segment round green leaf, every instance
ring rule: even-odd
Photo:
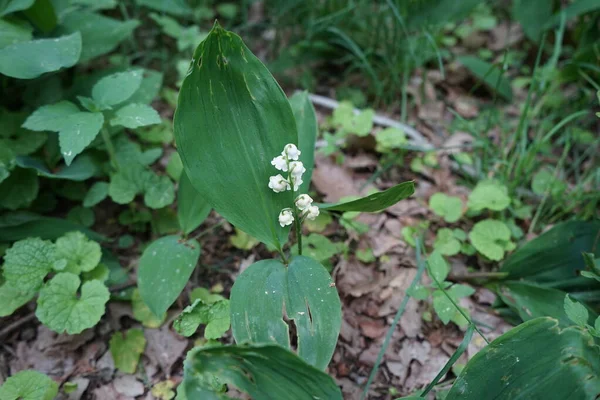
[[[443,217],[445,221],[451,223],[455,222],[459,220],[462,214],[462,209],[463,205],[461,199],[458,197],[448,196],[443,193],[436,193],[429,199],[429,206],[432,211],[437,215]]]
[[[508,195],[507,187],[495,180],[481,180],[476,186],[469,196],[468,203],[469,210],[480,211],[486,208],[495,211],[500,211],[506,209],[510,204],[511,199]]]
[[[70,232],[56,240],[56,255],[57,259],[62,259],[66,260],[66,265],[63,270],[69,272],[76,274],[93,270],[99,263],[102,256],[101,247],[97,242],[90,240],[81,232]]]
[[[504,256],[506,242],[510,242],[511,234],[510,229],[501,221],[486,219],[475,224],[469,235],[469,239],[477,251],[493,261],[500,261]]]
[[[442,254],[447,256],[451,256],[455,255],[459,253],[461,248],[461,244],[459,240],[455,237],[453,231],[447,228],[441,228],[438,232],[434,244],[434,249],[438,250]]]
[[[173,304],[187,283],[198,261],[200,254],[200,245],[194,240],[186,241],[180,237],[174,235],[160,238],[149,245],[144,251],[139,261],[138,278],[138,285],[141,297],[145,303],[155,315],[160,316]]]
[[[47,376],[39,372],[32,370],[25,370],[17,373],[13,376],[9,377],[6,381],[0,388],[0,399],[5,400],[53,400],[58,393],[58,384]]]

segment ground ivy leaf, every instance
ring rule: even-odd
[[[438,230],[436,238],[434,244],[434,249],[438,250],[442,254],[448,256],[452,256],[458,254],[461,248],[461,244],[459,240],[455,237],[453,231],[448,228],[442,228]]]
[[[130,98],[138,89],[140,87],[143,77],[143,70],[130,70],[132,71],[120,72],[109,75],[99,80],[92,89],[92,98],[100,105],[106,107],[114,106],[123,102]]]
[[[28,238],[14,243],[12,247],[7,250],[4,259],[4,276],[9,286],[24,293],[35,292],[42,286],[44,278],[52,269],[53,264],[55,260],[55,245],[48,241],[45,241],[38,238]]]
[[[506,209],[510,204],[511,199],[508,194],[508,190],[505,185],[495,180],[487,179],[489,180],[483,180],[478,183],[469,196],[468,203],[469,210],[480,211],[486,208],[495,211],[500,211]]]
[[[0,288],[0,317],[4,317],[12,314],[16,310],[31,300],[34,296],[36,292],[23,292],[17,289],[8,283],[4,283]]]
[[[82,152],[94,139],[97,135],[102,127],[104,120],[103,114],[99,112],[94,113],[86,112],[80,112],[66,117],[63,126],[59,132],[59,143],[61,151],[67,165],[70,165],[75,156]]]
[[[139,359],[145,348],[146,344],[146,340],[141,329],[137,329],[133,328],[124,333],[118,332],[112,335],[109,344],[110,351],[114,361],[115,367],[121,371],[128,374],[132,374],[136,372]]]
[[[145,187],[144,201],[147,206],[154,209],[161,208],[172,204],[175,198],[175,190],[173,182],[166,176],[153,175],[147,180]]]
[[[54,104],[43,106],[35,110],[25,121],[21,127],[34,131],[52,131],[56,132],[60,131],[65,124],[65,119],[71,115],[76,114],[80,112],[79,108],[74,104],[68,101],[61,101]]]
[[[58,259],[65,259],[67,263],[64,271],[76,274],[93,270],[99,263],[102,256],[100,245],[96,242],[88,239],[82,232],[70,232],[56,240],[56,254]]]
[[[176,331],[182,335],[188,337],[194,334],[197,330],[200,324],[206,324],[204,335],[205,339],[218,339],[230,328],[230,313],[229,300],[222,300],[212,303],[206,303],[198,298],[193,304],[185,308],[175,321],[173,326]]]
[[[475,224],[469,235],[469,239],[477,251],[492,260],[499,261],[504,257],[505,247],[505,242],[509,242],[511,235],[510,229],[501,221],[486,219]]]
[[[95,182],[91,187],[87,193],[83,201],[83,207],[92,207],[99,203],[103,200],[108,196],[108,192],[109,184],[106,182]]]
[[[166,318],[166,312],[159,317],[156,316],[143,301],[138,288],[133,291],[131,300],[132,302],[132,308],[133,314],[135,319],[141,322],[143,326],[150,328],[156,328],[160,327]]]
[[[463,205],[461,199],[458,197],[448,196],[443,193],[436,193],[429,199],[429,206],[432,211],[437,215],[443,217],[445,221],[451,223],[455,222],[459,220],[462,214],[462,209]]]
[[[120,170],[119,172],[111,176],[111,179],[108,188],[108,193],[113,201],[119,204],[126,204],[132,202],[135,197],[139,192],[139,190],[136,185],[132,183],[127,174],[126,170]]]
[[[572,322],[581,327],[585,327],[588,321],[589,313],[585,306],[575,300],[572,300],[568,294],[564,297],[564,310],[567,316]]]
[[[129,104],[121,108],[115,113],[115,117],[109,123],[114,126],[117,125],[123,126],[130,129],[134,129],[143,126],[152,125],[162,123],[158,113],[155,109],[148,105],[135,103],[136,104]]]
[[[81,287],[81,294],[77,294],[81,281],[77,275],[70,273],[59,273],[41,289],[37,302],[36,316],[45,325],[52,330],[59,333],[77,334],[97,324],[105,311],[105,304],[109,301],[110,293],[104,284],[96,280],[85,282]]]
[[[47,376],[39,372],[32,370],[25,370],[17,373],[13,376],[9,377],[6,381],[0,388],[0,399],[5,400],[52,400],[58,395],[58,387],[57,383]]]

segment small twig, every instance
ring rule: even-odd
[[[2,338],[6,336],[23,325],[35,319],[35,313],[32,312],[26,316],[18,320],[7,326],[0,331],[0,338]]]

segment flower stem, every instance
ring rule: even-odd
[[[299,214],[296,207],[294,205],[295,223],[297,240],[298,252],[299,255],[302,255],[302,238],[301,225],[301,221],[299,217]]]
[[[108,151],[112,166],[118,171],[119,170],[119,166],[118,161],[116,157],[116,153],[111,139],[110,134],[106,126],[103,126],[101,130],[102,137],[105,143],[107,150]]]

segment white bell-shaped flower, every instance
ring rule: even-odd
[[[306,172],[306,169],[301,161],[291,161],[289,165],[291,176],[301,178],[304,172]]]
[[[288,171],[288,166],[286,157],[282,155],[274,158],[271,162],[272,165],[277,169],[284,172]]]
[[[295,204],[298,209],[302,211],[306,210],[306,209],[312,205],[313,200],[310,196],[306,194],[302,194],[297,197],[295,201]]]
[[[296,145],[290,143],[290,144],[285,145],[284,149],[282,153],[283,156],[287,156],[288,160],[298,160],[299,156],[300,156],[301,152],[296,146]]]
[[[283,192],[287,190],[290,190],[290,184],[287,179],[286,179],[280,174],[278,174],[278,175],[270,177],[268,187],[277,193]]]
[[[294,220],[294,217],[291,209],[289,208],[284,208],[280,213],[278,219],[281,227],[283,227],[292,224]]]
[[[304,213],[306,219],[313,220],[319,215],[320,211],[318,207],[316,206],[312,206],[312,205],[308,207]]]
[[[294,189],[292,190],[297,191],[298,191],[300,187],[303,183],[303,180],[299,177],[293,177],[292,175],[291,179],[293,184]]]

